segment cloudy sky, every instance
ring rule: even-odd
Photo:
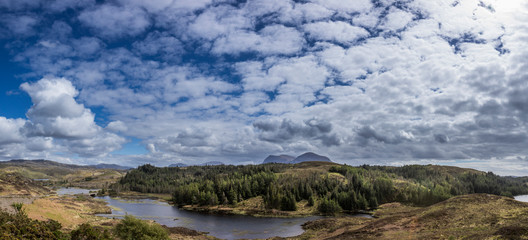
[[[277,0],[150,0],[0,0],[0,159],[47,159],[78,164],[111,163],[132,166],[147,162],[162,166],[177,162],[194,163],[221,161],[228,163],[259,163],[269,154],[298,155],[307,151],[319,153],[341,163],[398,165],[434,163],[470,167],[506,175],[528,175],[528,2],[521,0],[305,0],[301,1]]]

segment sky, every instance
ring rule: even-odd
[[[528,175],[528,2],[521,0],[312,0],[295,1],[283,0],[150,0],[0,0],[0,160],[19,159],[44,159],[77,164],[113,163],[133,167],[147,162],[161,167],[175,163],[197,164],[209,161],[220,161],[230,164],[258,164],[269,154],[287,154],[295,156],[309,151],[330,157],[333,161],[352,165],[369,164],[393,165],[420,164],[452,165],[490,171],[503,175]]]

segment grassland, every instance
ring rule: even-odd
[[[528,239],[528,203],[519,202],[510,198],[487,194],[471,194],[455,197],[428,207],[412,207],[397,203],[382,204],[374,214],[375,218],[369,219],[365,218],[345,217],[329,218],[308,222],[303,226],[306,232],[300,236],[289,239]]]
[[[17,161],[0,162],[0,172],[5,173],[15,173],[30,179],[44,179],[43,184],[50,186],[65,186],[87,188],[103,188],[115,182],[125,175],[126,171],[122,170],[108,169],[99,169],[77,165],[63,164],[45,160],[36,160],[32,161],[22,160],[15,160]]]
[[[507,197],[488,194],[471,194],[452,197],[444,201],[424,207],[416,204],[393,202],[382,204],[372,212],[375,218],[365,218],[351,217],[343,213],[331,218],[326,218],[306,223],[303,227],[306,231],[302,235],[287,239],[449,239],[528,239],[528,203],[519,202]],[[103,213],[111,210],[104,202],[85,196],[55,196],[49,187],[56,186],[74,186],[88,188],[104,187],[119,180],[125,173],[124,171],[65,166],[60,164],[46,164],[38,162],[33,165],[0,165],[0,207],[10,211],[12,203],[24,203],[23,209],[30,218],[41,220],[51,219],[59,222],[67,233],[85,222],[101,228],[112,229],[120,220],[95,216],[96,213]],[[202,205],[184,205],[184,209],[207,212],[261,216],[292,217],[318,214],[317,207],[321,197],[316,197],[314,205],[309,205],[306,199],[296,200],[296,211],[284,211],[266,208],[262,195],[238,201],[232,204],[223,204],[212,206]],[[277,172],[277,179],[287,181],[294,179],[302,179],[314,176],[344,184],[351,184],[351,178],[342,173],[329,171],[336,164],[326,163],[303,163],[284,167],[284,171]],[[409,178],[391,167],[377,168],[372,167],[362,171],[382,171],[392,179],[395,191],[400,192],[410,188],[425,188],[436,181],[433,175],[425,174],[426,178]],[[437,174],[437,178],[452,181],[456,176],[477,175],[487,174],[475,170],[440,166],[424,166],[426,170]],[[167,228],[171,239],[213,239],[215,238],[188,228]],[[141,193],[130,191],[120,191],[119,196],[131,198],[142,198],[149,197],[169,201],[173,195],[166,193]],[[35,182],[35,178],[51,180],[47,182]],[[365,175],[365,181],[369,180],[369,175]],[[278,180],[279,185],[285,183]]]
[[[98,213],[111,213],[111,210],[104,201],[92,198],[88,196],[79,195],[77,196],[53,196],[36,199],[30,204],[25,204],[23,208],[29,217],[33,219],[42,220],[52,219],[60,223],[65,230],[71,230],[81,224],[86,223],[94,225],[106,225],[113,220],[96,216],[94,215]]]

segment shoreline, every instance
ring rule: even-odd
[[[144,193],[129,191],[123,192],[116,195],[103,195],[105,196],[116,197],[126,199],[149,199],[164,202],[177,207],[182,210],[209,214],[226,215],[236,215],[249,216],[263,218],[299,218],[316,216],[327,217],[338,217],[351,216],[363,214],[374,218],[373,211],[371,211],[342,212],[335,215],[324,215],[316,213],[312,211],[307,212],[295,211],[283,211],[275,209],[251,208],[240,206],[221,205],[211,206],[186,205],[180,206],[175,205],[169,198],[170,194],[160,194]]]

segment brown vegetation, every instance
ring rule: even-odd
[[[472,194],[455,197],[428,207],[412,207],[403,205],[399,203],[392,203],[381,205],[374,215],[374,219],[348,217],[330,218],[308,222],[303,226],[306,231],[303,235],[290,239],[528,239],[528,203],[519,202],[510,198],[487,194]]]

